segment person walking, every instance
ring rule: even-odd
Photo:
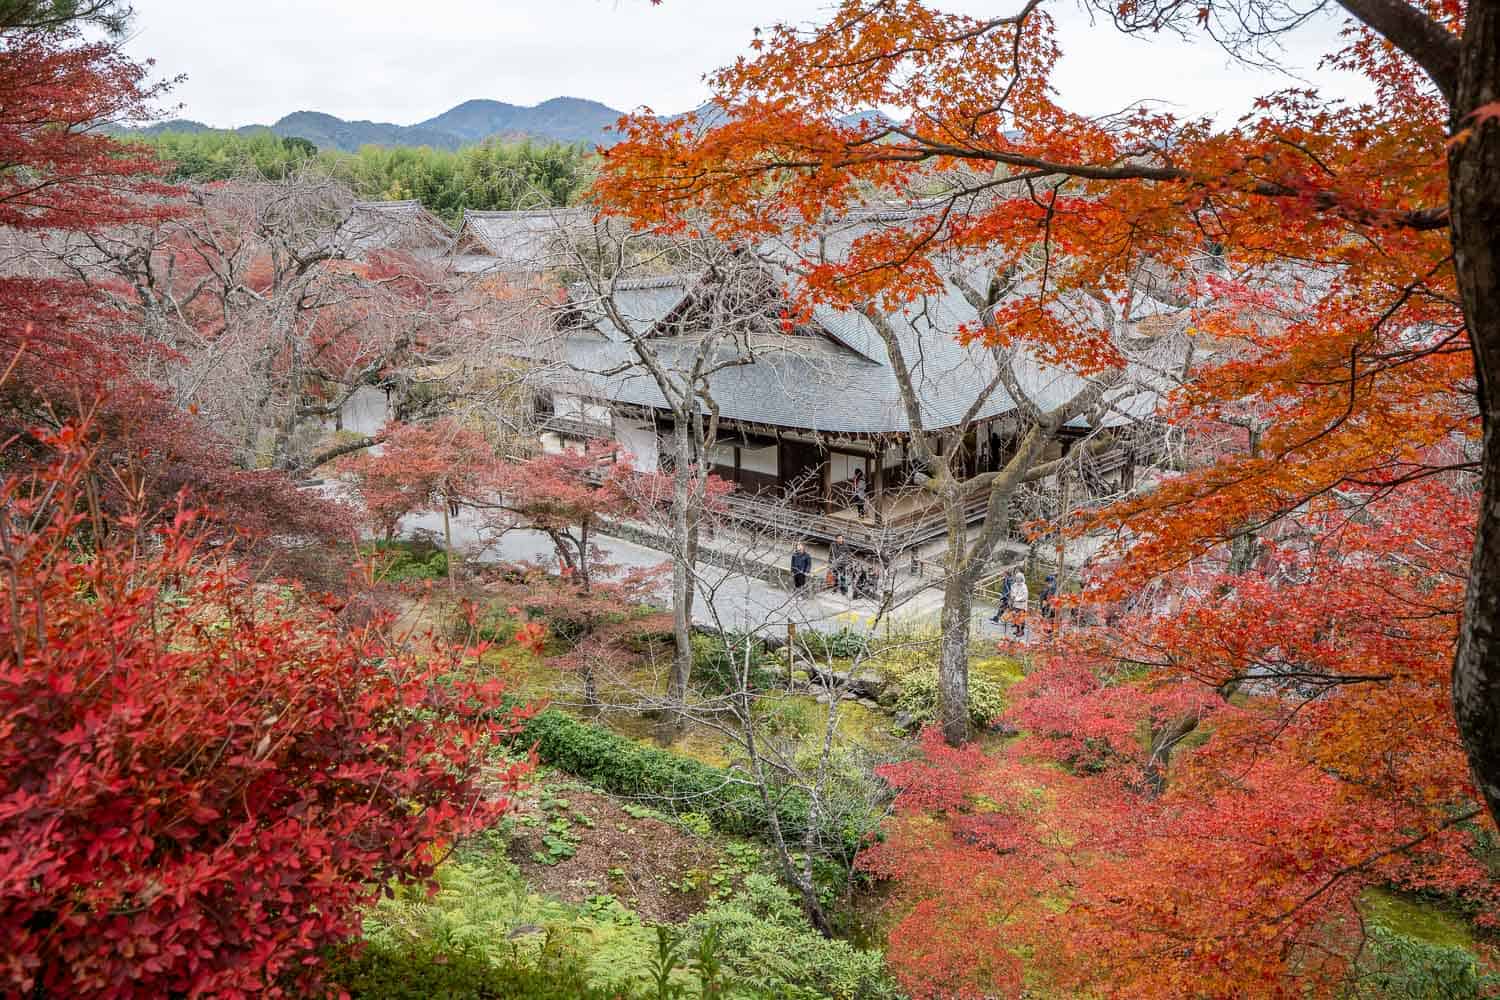
[[[868,502],[867,490],[863,470],[857,468],[854,472],[851,485],[853,502],[858,515],[861,519],[865,519]]]
[[[1009,604],[1012,621],[1014,637],[1018,639],[1025,640],[1026,620],[1028,608],[1028,589],[1026,579],[1019,566],[1013,573],[1009,597]]]
[[[798,596],[805,594],[808,577],[813,563],[804,543],[798,543],[794,552],[791,557],[791,568],[794,591]]]
[[[1000,624],[1002,618],[1009,609],[1012,584],[1012,574],[1008,571],[1001,577],[999,598],[995,615],[989,620],[993,624]]]
[[[830,565],[834,578],[834,586],[840,593],[848,597],[853,583],[850,578],[850,563],[851,553],[843,535],[839,534],[830,546],[829,555]]]
[[[1039,604],[1041,613],[1046,629],[1050,631],[1054,624],[1056,616],[1056,600],[1058,593],[1057,579],[1055,575],[1048,575],[1045,579],[1044,587],[1039,595]]]

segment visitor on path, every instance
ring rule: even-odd
[[[798,543],[794,552],[791,557],[791,567],[794,593],[800,596],[806,592],[806,586],[812,563],[811,557],[803,543]]]
[[[855,469],[852,481],[853,502],[858,515],[861,519],[865,519],[868,500],[866,485],[862,469]]]
[[[850,577],[850,563],[851,553],[843,535],[839,534],[830,546],[829,555],[830,567],[834,577],[834,585],[840,594],[848,596],[850,592],[852,584]]]
[[[993,624],[999,625],[1002,618],[1009,609],[1011,588],[1012,588],[1012,574],[1008,571],[1001,577],[999,598],[995,614],[989,621]]]
[[[880,582],[879,571],[871,561],[861,558],[855,562],[854,581],[854,592],[852,596],[874,600],[878,598]]]
[[[1010,608],[1014,638],[1025,640],[1026,620],[1028,606],[1028,589],[1026,579],[1020,568],[1013,571],[1008,603]]]
[[[1058,592],[1057,579],[1055,575],[1048,575],[1045,579],[1044,587],[1039,595],[1040,610],[1047,628],[1051,629],[1056,615],[1056,600]]]

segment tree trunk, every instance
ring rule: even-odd
[[[939,701],[940,719],[945,740],[950,746],[960,746],[971,738],[968,699],[968,653],[972,596],[967,573],[960,570],[955,572],[950,559],[941,615],[941,641],[939,667]]]
[[[1500,4],[1475,2],[1468,7],[1453,114],[1455,131],[1472,126],[1473,132],[1450,148],[1450,205],[1455,266],[1476,367],[1478,400],[1483,429],[1483,494],[1467,592],[1464,620],[1453,670],[1453,703],[1457,722],[1477,786],[1495,820],[1500,823],[1500,121],[1467,121],[1474,109],[1500,100]]]
[[[675,738],[681,727],[681,707],[685,702],[693,664],[691,639],[692,615],[695,592],[695,567],[697,547],[697,527],[693,501],[692,479],[696,465],[687,420],[680,418],[674,422],[673,516],[673,615],[674,649],[667,694],[668,707],[657,727],[657,741],[667,743]]]
[[[456,589],[455,578],[455,554],[453,549],[450,519],[450,504],[445,496],[442,500],[442,508],[445,554],[445,560],[447,571],[447,577],[450,590]]]
[[[577,547],[578,553],[579,574],[583,593],[588,595],[591,591],[591,576],[589,562],[589,521],[586,516],[580,526],[580,534]]]

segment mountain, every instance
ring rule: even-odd
[[[596,144],[611,141],[606,129],[624,114],[599,102],[560,96],[530,107],[489,100],[470,100],[428,120],[409,126],[363,120],[349,121],[319,111],[301,110],[284,116],[271,125],[246,125],[233,130],[242,134],[268,130],[277,136],[305,138],[321,149],[336,149],[352,152],[365,145],[390,146],[427,146],[451,150],[495,137],[510,140]],[[112,134],[153,136],[165,132],[198,132],[215,131],[209,126],[193,120],[175,119],[133,129],[108,129]]]
[[[319,111],[299,110],[281,118],[271,125],[247,125],[234,130],[243,134],[267,129],[278,136],[305,138],[321,149],[357,150],[362,146],[427,146],[451,150],[495,137],[507,140],[529,139],[544,142],[610,144],[613,134],[607,131],[624,113],[599,102],[571,97],[556,97],[531,107],[484,99],[469,100],[427,120],[409,126],[363,120],[349,121]],[[114,130],[119,134],[154,135],[164,132],[212,132],[211,127],[195,121],[178,119],[135,129]],[[840,119],[851,125],[876,125],[890,122],[878,111],[868,111]],[[706,124],[719,121],[719,112],[710,104],[698,109]]]
[[[362,120],[347,121],[325,113],[310,111],[298,111],[283,117],[269,127],[275,135],[305,138],[321,149],[334,148],[352,152],[365,145],[394,146],[432,146],[437,148],[454,149],[466,143],[466,139],[441,130],[417,126],[406,126]],[[238,130],[242,132],[257,126],[249,126]],[[469,141],[477,141],[485,136],[478,136]]]
[[[614,125],[623,113],[598,102],[570,97],[557,97],[532,107],[524,107],[491,100],[469,100],[414,127],[450,133],[471,142],[495,135],[541,136],[566,142],[600,142],[607,138],[605,129]]]

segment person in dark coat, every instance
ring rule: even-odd
[[[1058,591],[1056,575],[1048,575],[1045,579],[1045,584],[1039,595],[1039,603],[1042,616],[1050,624],[1055,617],[1056,611],[1055,603]]]
[[[839,534],[830,546],[829,554],[830,568],[834,576],[834,585],[841,594],[848,596],[851,590],[850,567],[851,554],[843,535]]]
[[[990,620],[992,624],[1000,624],[1003,615],[1008,611],[1010,604],[1010,593],[1013,582],[1012,574],[1007,571],[1001,579],[999,599],[996,612]]]
[[[812,562],[810,554],[806,550],[805,544],[799,543],[791,557],[791,567],[794,591],[799,594],[805,593],[809,574],[811,570]]]

